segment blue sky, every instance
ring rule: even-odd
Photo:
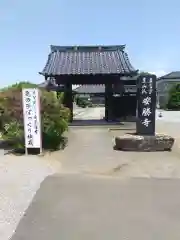
[[[102,44],[106,45],[121,44],[126,44],[126,48],[130,59],[134,67],[141,70],[155,72],[159,75],[175,70],[180,70],[180,16],[179,12],[180,6],[180,1],[176,0],[167,1],[159,0],[103,0],[93,0],[89,1],[77,0],[76,1],[70,0],[33,0],[29,1],[25,0],[0,0],[0,79],[1,77],[0,86],[4,86],[19,81],[43,82],[43,77],[37,74],[43,68],[50,50],[49,46],[52,44],[57,45],[85,45]]]

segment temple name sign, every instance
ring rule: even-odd
[[[138,77],[137,84],[137,107],[138,111],[137,118],[137,134],[140,135],[155,135],[155,123],[156,103],[156,76],[154,75],[143,75]]]

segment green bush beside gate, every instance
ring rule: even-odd
[[[23,119],[22,96],[22,88],[35,88],[38,86],[31,83],[25,82],[21,82],[21,83],[10,86],[1,90],[0,93],[0,131],[3,139],[6,139],[13,142],[13,148],[24,148],[24,126]],[[41,116],[42,138],[42,145],[44,149],[53,150],[59,149],[60,147],[64,146],[65,140],[64,134],[68,129],[68,123],[70,115],[69,109],[64,107],[61,101],[63,98],[57,98],[54,92],[48,92],[41,88]]]
[[[167,109],[172,110],[180,110],[180,84],[175,84],[177,85],[174,85],[171,89],[169,93],[169,99],[167,105]]]

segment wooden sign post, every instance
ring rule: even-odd
[[[155,130],[156,110],[156,76],[154,75],[143,75],[138,77],[137,82],[137,119],[136,130],[138,135],[148,135],[150,136],[155,135]]]

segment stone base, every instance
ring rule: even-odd
[[[170,136],[161,134],[157,134],[154,136],[148,136],[134,135],[128,134],[123,136],[117,137],[115,139],[115,144],[114,148],[115,150],[128,151],[171,151],[172,148],[175,140]]]

